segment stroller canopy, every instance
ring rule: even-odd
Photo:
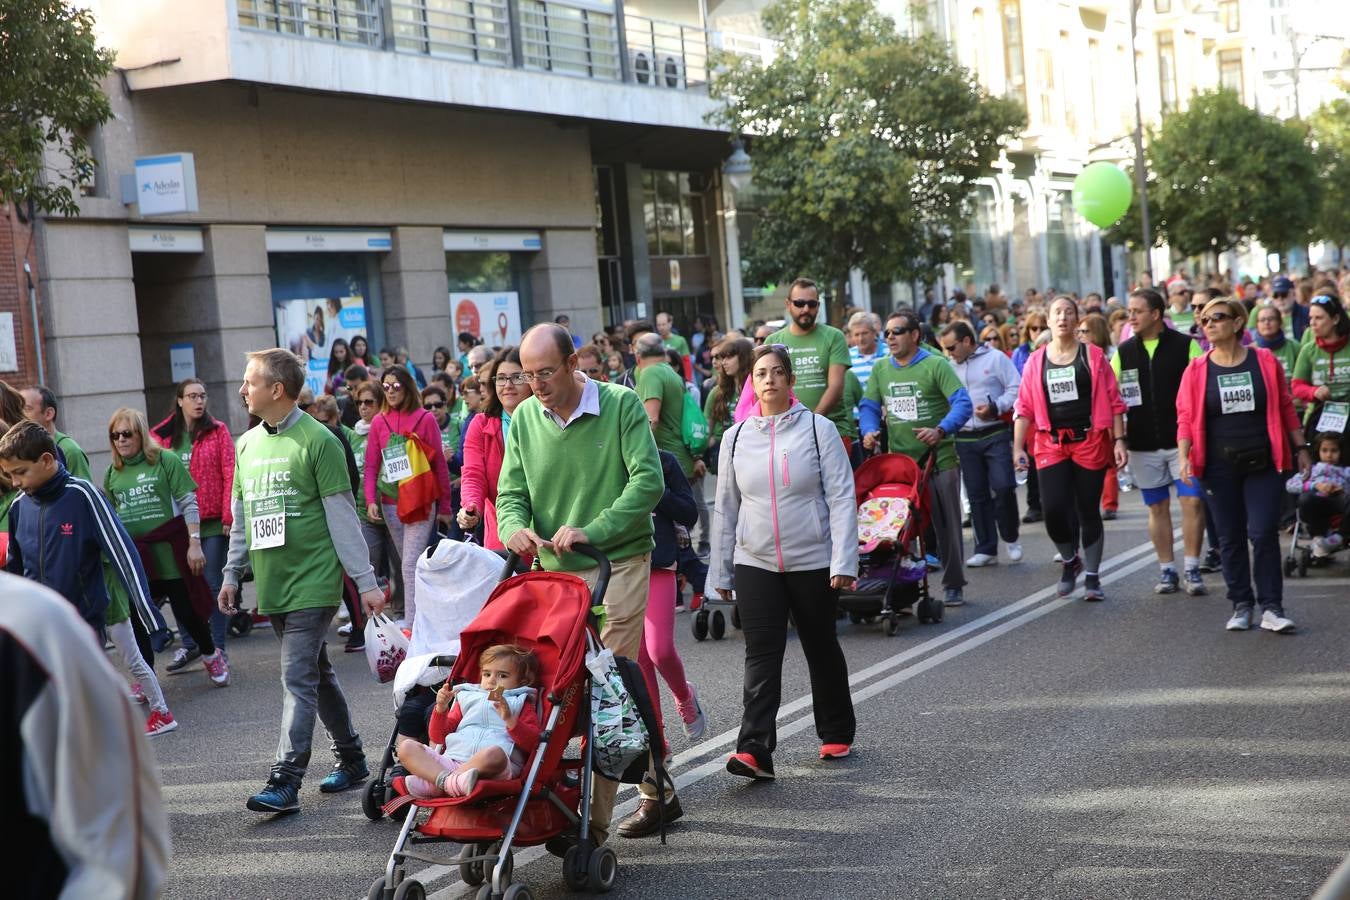
[[[913,492],[905,492],[906,496],[917,497],[919,484],[922,476],[918,464],[908,456],[900,453],[887,453],[874,456],[864,462],[855,472],[855,504],[860,505],[881,485],[900,485],[913,488]]]

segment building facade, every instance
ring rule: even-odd
[[[105,84],[115,117],[90,138],[100,164],[76,218],[46,217],[36,221],[36,271],[48,381],[63,401],[61,425],[106,460],[105,426],[111,411],[123,404],[147,409],[153,421],[171,408],[174,383],[190,372],[208,383],[212,410],[239,431],[247,417],[235,397],[246,351],[281,344],[308,356],[317,380],[335,336],[365,335],[371,348],[406,346],[420,365],[466,330],[495,347],[517,340],[523,327],[566,313],[578,334],[666,309],[687,323],[696,311],[728,315],[719,210],[726,137],[706,122],[709,32],[697,0],[503,0],[467,4],[437,0],[103,0],[93,4],[102,43],[116,51],[118,70]],[[177,180],[146,177],[147,165],[188,158],[195,173],[196,203],[165,215],[153,194]]]

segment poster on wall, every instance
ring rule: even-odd
[[[331,347],[338,338],[350,342],[353,336],[366,333],[366,318],[364,298],[358,294],[353,296],[279,301],[275,305],[276,330],[279,346],[289,349],[306,361],[307,371],[306,384],[316,395],[323,392],[326,381]]]
[[[455,333],[468,332],[480,338],[491,348],[518,344],[521,338],[521,328],[519,296],[518,292],[452,293],[449,297],[450,310]]]

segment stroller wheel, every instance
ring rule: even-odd
[[[534,895],[527,885],[523,883],[516,883],[509,886],[503,895],[505,900],[534,900]]]
[[[483,884],[478,890],[475,896],[475,900],[491,900],[492,896],[492,888],[491,884]]]
[[[691,622],[691,627],[694,638],[698,641],[703,641],[707,638],[709,630],[709,612],[705,609],[697,612],[694,616]]]
[[[731,624],[734,629],[741,630],[741,619],[738,607],[733,605],[730,616]]]
[[[473,886],[482,884],[485,880],[485,869],[483,861],[467,862],[462,861],[470,858],[483,855],[486,851],[486,847],[481,844],[465,844],[459,854],[460,862],[459,867],[461,880],[466,884]]]
[[[1283,573],[1286,578],[1293,576],[1296,570],[1297,562],[1292,556],[1288,556],[1284,559],[1283,566]]]
[[[1306,577],[1309,566],[1312,560],[1312,556],[1311,549],[1304,547],[1298,560],[1297,567],[1299,577]]]
[[[899,625],[898,618],[895,614],[887,614],[884,618],[884,624],[885,634],[889,637],[895,636],[898,632]]]
[[[251,611],[245,611],[241,610],[233,615],[230,619],[227,627],[228,633],[232,636],[237,638],[246,636],[251,631],[253,624],[253,615]]]
[[[425,888],[420,881],[412,878],[408,878],[401,882],[395,890],[393,896],[393,900],[426,900],[427,895]]]
[[[586,862],[582,859],[579,846],[573,845],[567,849],[563,859],[563,878],[568,889],[573,892],[581,892],[586,890],[588,886],[588,876]]]
[[[726,620],[724,615],[721,610],[716,610],[711,613],[710,630],[711,637],[715,640],[723,640],[726,630]]]
[[[385,877],[382,875],[375,879],[367,895],[367,900],[387,900],[385,889]]]
[[[593,851],[590,857],[588,868],[588,877],[590,889],[597,893],[606,893],[613,887],[617,874],[617,856],[611,848],[602,846]]]
[[[367,783],[363,792],[361,804],[363,813],[370,821],[379,821],[383,816],[382,806],[384,801],[385,784],[377,779],[373,779]]]

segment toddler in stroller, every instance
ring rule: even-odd
[[[1350,498],[1346,495],[1350,484],[1350,469],[1341,466],[1340,435],[1335,433],[1322,433],[1313,438],[1312,449],[1318,459],[1307,478],[1297,473],[1285,484],[1288,492],[1297,496],[1297,520],[1293,539],[1285,564],[1286,575],[1296,570],[1303,576],[1310,564],[1323,564],[1346,546],[1346,536],[1350,528]],[[1312,539],[1310,547],[1299,547],[1299,526],[1306,526]]]
[[[406,784],[409,794],[422,799],[440,796],[459,797],[471,794],[479,778],[518,778],[523,764],[539,745],[540,727],[534,703],[538,661],[532,651],[516,645],[500,644],[485,649],[479,657],[480,685],[451,685],[449,680],[438,690],[429,728],[430,742],[445,745],[440,752],[409,737],[399,743],[399,758],[408,773]]]

